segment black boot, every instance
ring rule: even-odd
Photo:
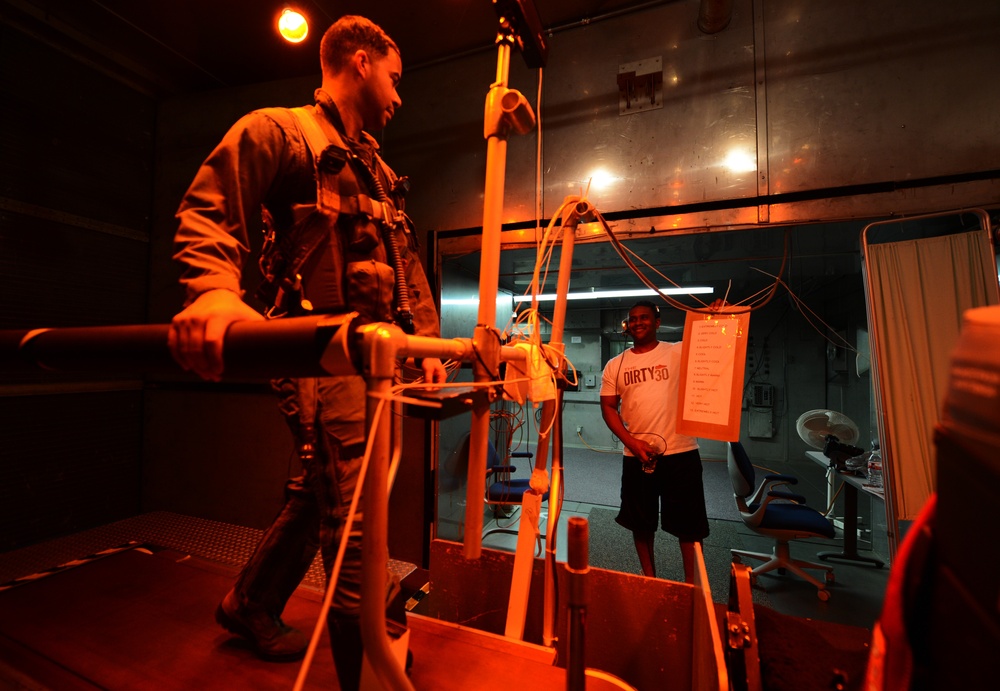
[[[241,605],[235,591],[231,590],[217,607],[215,619],[226,630],[247,640],[261,659],[272,661],[289,661],[301,659],[309,644],[308,638],[299,630],[288,626],[277,616],[270,614],[261,606]]]

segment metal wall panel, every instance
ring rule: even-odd
[[[552,214],[567,194],[578,194],[590,184],[589,197],[602,212],[688,204],[709,199],[735,199],[756,196],[755,168],[744,165],[756,161],[753,37],[751,18],[744,11],[736,12],[727,30],[711,37],[702,34],[696,26],[698,2],[678,2],[556,34],[552,39],[550,62],[545,74],[542,109],[546,214]],[[663,108],[619,114],[618,66],[651,58],[662,59]],[[526,196],[532,186],[518,186]],[[744,167],[733,166],[734,156]]]
[[[934,0],[886,1],[735,0],[732,23],[723,32],[705,36],[696,27],[698,1],[680,0],[554,33],[542,87],[542,167],[545,219],[554,212],[567,194],[580,193],[603,167],[607,186],[591,185],[590,198],[602,212],[633,213],[651,209],[666,224],[663,207],[689,206],[683,227],[769,222],[768,209],[753,208],[758,194],[783,205],[795,200],[789,193],[823,197],[823,191],[877,185],[902,185],[954,175],[995,176],[1000,158],[1000,95],[983,83],[985,73],[1000,62],[1000,2],[973,0],[947,9]],[[401,86],[404,106],[384,136],[389,160],[415,182],[409,209],[420,227],[447,230],[481,226],[486,146],[482,135],[483,103],[496,73],[496,54],[484,53],[406,72]],[[531,221],[535,216],[537,134],[508,140],[504,223]],[[621,64],[658,57],[663,60],[663,107],[620,116],[617,74]],[[781,208],[783,221],[877,216],[885,206],[825,205],[833,215],[796,217],[796,209]],[[516,53],[511,57],[510,84],[536,104],[537,76]],[[951,199],[939,188],[911,205],[916,212],[981,203],[982,199]],[[691,216],[691,205],[712,206]],[[749,214],[731,210],[750,202]]]
[[[21,328],[91,326],[143,322],[145,313],[148,252],[146,243],[106,233],[97,232],[34,216],[0,211],[0,245],[4,250],[0,255],[0,302],[4,307],[0,316],[0,328]]]
[[[0,72],[0,155],[0,204],[22,203],[52,214],[61,213],[94,227],[147,240],[153,175],[153,138],[155,123],[155,102],[80,62],[8,27],[0,35],[0,59],[6,68]]]
[[[19,68],[0,71],[0,258],[0,328],[27,328],[135,323],[145,321],[149,258],[149,209],[153,180],[153,133],[155,114],[154,102],[77,61],[9,27],[0,34],[0,57],[4,64],[20,64]]]
[[[0,417],[3,421],[2,443],[0,447],[0,552],[34,543],[44,539],[68,534],[135,515],[139,507],[139,470],[142,394],[137,388],[132,390],[37,396],[0,397]]]
[[[5,25],[0,35],[0,131],[0,327],[6,329],[138,323],[145,321],[149,258],[149,214],[153,176],[154,102],[81,62]],[[138,512],[142,392],[139,382],[88,381],[87,376],[3,371],[0,383],[0,551],[124,518]]]
[[[1000,3],[990,0],[945,4],[935,0],[810,2],[803,0],[767,0],[763,5],[767,99],[768,151],[772,193],[781,193],[884,181],[903,181],[999,168],[1000,95],[985,82],[1000,63]]]

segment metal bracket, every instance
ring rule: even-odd
[[[762,691],[762,686],[758,645],[755,623],[750,580],[751,570],[749,566],[735,563],[731,566],[729,605],[727,612],[727,638],[726,659],[732,691]]]
[[[625,115],[655,109],[663,108],[663,78],[662,57],[657,57],[620,65],[617,77],[617,82],[619,93],[619,115]]]

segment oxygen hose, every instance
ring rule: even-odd
[[[397,320],[401,328],[408,334],[413,334],[415,329],[410,304],[408,287],[406,283],[402,257],[398,245],[397,239],[391,227],[383,225],[382,233],[395,273],[395,293],[397,304]]]
[[[381,223],[383,241],[386,246],[387,253],[395,274],[394,289],[394,294],[396,301],[396,322],[408,334],[414,334],[415,327],[410,306],[410,298],[404,270],[403,261],[394,229],[390,223]],[[374,196],[378,201],[387,203],[395,208],[378,177],[364,161],[355,156],[351,159],[357,161],[371,187]]]

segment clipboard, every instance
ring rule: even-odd
[[[688,312],[685,321],[681,363],[677,429],[679,433],[694,437],[726,441],[739,441],[745,365],[750,312],[748,307],[727,307],[713,314]]]

